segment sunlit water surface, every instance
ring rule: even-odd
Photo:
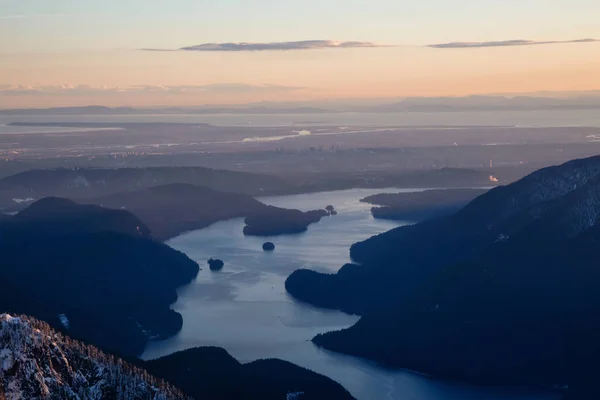
[[[263,202],[281,207],[311,210],[333,204],[340,213],[311,226],[307,233],[267,238],[246,237],[242,234],[243,220],[239,219],[220,222],[205,229],[184,234],[169,241],[169,245],[184,252],[201,265],[202,269],[193,283],[181,289],[179,299],[173,307],[183,315],[184,325],[181,333],[169,340],[151,343],[142,358],[151,359],[170,354],[176,351],[199,346],[221,346],[243,363],[262,358],[281,358],[330,377],[339,382],[359,400],[375,399],[420,400],[554,400],[558,396],[520,390],[493,388],[483,388],[434,380],[405,371],[386,369],[368,361],[325,351],[313,345],[310,339],[319,333],[351,326],[359,318],[338,312],[320,309],[294,301],[285,291],[284,284],[286,277],[299,267],[334,272],[349,260],[349,246],[354,243],[402,224],[394,222],[374,219],[369,213],[370,206],[359,202],[361,198],[374,193],[401,191],[396,189],[354,189],[341,191],[263,198]],[[211,257],[223,259],[226,265],[221,272],[211,272],[206,265],[206,260]],[[276,243],[276,250],[272,253],[263,252],[261,246],[266,239]]]

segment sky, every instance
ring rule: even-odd
[[[458,96],[489,93],[598,90],[600,86],[600,0],[590,0],[177,0],[0,0],[0,108],[73,106],[95,104],[111,106],[189,106],[207,104],[237,104],[260,101],[288,101],[317,99],[425,96]]]

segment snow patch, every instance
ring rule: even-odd
[[[128,399],[183,400],[188,398],[176,389],[113,357],[105,354],[96,348],[71,340],[53,330],[49,325],[29,317],[14,317],[8,314],[0,314],[0,389],[0,397],[7,400],[36,399],[46,398],[93,399],[115,398]],[[68,321],[65,314],[60,314],[59,319]]]
[[[12,201],[18,204],[31,202],[35,200],[34,198],[13,198]]]
[[[67,314],[60,314],[57,316],[61,323],[65,329],[70,329],[70,323],[66,315]]]

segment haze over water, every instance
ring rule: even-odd
[[[376,126],[525,126],[545,127],[578,126],[600,127],[600,113],[596,110],[558,110],[548,111],[529,111],[423,112],[377,113],[348,112],[305,114],[183,114],[127,115],[38,115],[34,116],[14,115],[0,115],[0,134],[7,133],[52,132],[84,131],[84,128],[68,128],[54,127],[48,128],[7,126],[13,122],[32,122],[129,123],[207,123],[217,126],[244,126],[248,127],[289,126],[357,126],[363,125]]]
[[[334,205],[339,213],[310,226],[307,233],[269,238],[246,237],[242,234],[243,220],[237,219],[217,223],[205,229],[184,234],[169,241],[169,245],[185,253],[200,264],[202,268],[196,281],[180,290],[180,297],[174,308],[183,315],[184,325],[180,334],[166,341],[150,343],[142,358],[152,359],[188,348],[200,346],[221,346],[243,363],[262,358],[281,358],[325,375],[339,382],[359,400],[380,399],[411,400],[550,400],[558,397],[552,395],[508,389],[482,388],[433,380],[406,371],[388,370],[367,361],[322,350],[312,344],[309,340],[318,333],[348,327],[357,321],[358,317],[314,307],[296,302],[285,292],[284,283],[289,274],[299,268],[309,268],[333,273],[349,260],[349,248],[352,243],[393,228],[402,224],[372,218],[369,211],[370,206],[359,202],[360,198],[377,193],[402,191],[397,189],[354,189],[342,191],[262,198],[263,202],[277,206],[307,210]],[[205,261],[211,257],[224,259],[225,267],[221,272],[210,272]],[[261,246],[265,240],[272,240],[277,246],[274,253],[263,253]]]

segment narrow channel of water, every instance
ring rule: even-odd
[[[310,339],[318,333],[349,327],[359,318],[339,312],[324,310],[294,301],[285,291],[284,284],[286,277],[299,267],[334,272],[349,260],[349,248],[351,244],[400,225],[400,223],[373,219],[369,213],[370,206],[359,202],[364,196],[384,192],[400,192],[396,189],[354,189],[342,191],[262,198],[263,202],[278,206],[306,210],[324,207],[329,204],[335,206],[339,213],[309,227],[307,233],[270,238],[277,246],[273,253],[262,252],[264,238],[246,237],[242,234],[243,220],[239,219],[221,222],[202,230],[191,232],[170,240],[168,244],[198,261],[202,268],[196,281],[180,290],[179,300],[173,307],[183,315],[184,326],[180,334],[169,340],[151,343],[142,358],[152,359],[191,347],[204,346],[218,346],[224,348],[241,362],[247,362],[262,358],[280,358],[321,373],[341,383],[359,400],[553,400],[558,396],[510,389],[477,387],[433,380],[406,371],[388,370],[368,361],[325,351],[313,345]],[[221,272],[211,272],[206,265],[206,260],[211,257],[223,259],[226,265]]]

